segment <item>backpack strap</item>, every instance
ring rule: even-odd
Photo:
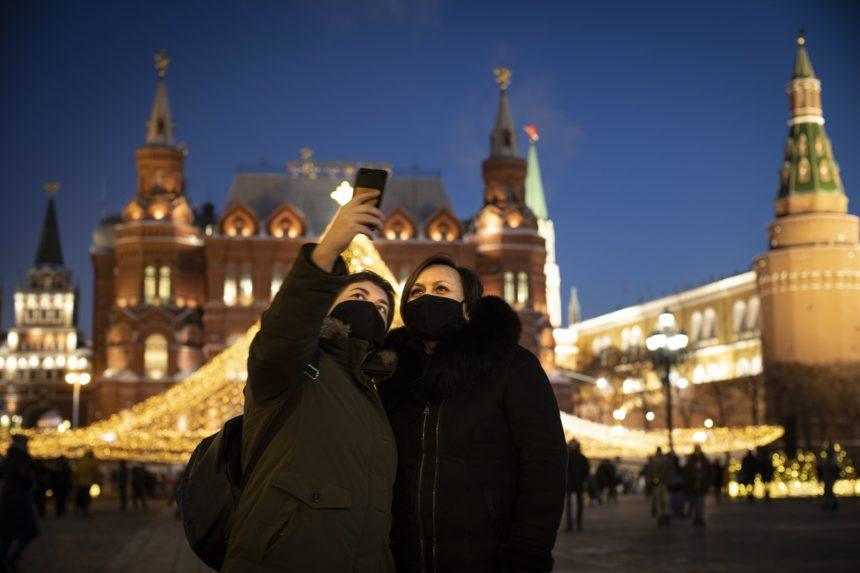
[[[287,418],[291,408],[295,408],[296,400],[282,400],[277,409],[268,419],[260,437],[251,453],[247,467],[244,472],[239,487],[240,492],[249,480],[258,461],[280,428],[281,423]],[[319,364],[321,356],[321,351],[317,345],[310,360],[305,366],[302,372],[303,376],[312,382],[318,381],[319,375]]]

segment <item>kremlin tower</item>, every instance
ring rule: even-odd
[[[814,71],[802,33],[798,38],[793,73],[787,88],[790,116],[775,206],[775,217],[769,228],[769,250],[755,260],[754,267],[761,304],[761,332],[763,356],[768,382],[768,417],[792,430],[798,423],[809,439],[820,440],[844,433],[834,428],[836,413],[849,406],[844,399],[852,395],[857,397],[856,380],[850,385],[847,369],[860,367],[860,235],[857,216],[848,213],[848,202],[830,140],[826,132],[821,100],[821,82]],[[804,418],[816,411],[820,428],[815,431]],[[849,384],[840,390],[841,377]]]
[[[553,367],[554,342],[547,307],[547,292],[544,270],[547,258],[546,243],[539,231],[539,218],[527,204],[526,191],[527,163],[517,152],[515,131],[508,101],[508,91],[511,74],[509,69],[499,68],[494,71],[500,91],[498,108],[494,125],[490,135],[490,155],[481,163],[484,182],[484,206],[473,218],[474,241],[477,249],[476,268],[483,281],[486,293],[502,296],[518,313],[523,324],[522,344],[537,355],[548,370]]]

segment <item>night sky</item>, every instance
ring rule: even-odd
[[[460,217],[468,217],[481,205],[481,167],[498,98],[490,69],[503,64],[513,70],[510,98],[515,124],[536,123],[541,130],[539,153],[551,216],[555,221],[564,292],[577,285],[585,317],[747,269],[753,257],[764,249],[787,127],[786,85],[792,69],[796,30],[806,28],[811,59],[823,86],[824,113],[853,213],[860,210],[860,2],[533,2],[376,1],[238,2],[47,2],[6,0],[0,10],[0,165],[3,326],[12,319],[12,291],[33,261],[46,200],[41,188],[45,180],[63,181],[57,201],[65,257],[81,289],[80,325],[91,331],[92,273],[88,252],[92,230],[101,216],[118,211],[135,192],[134,149],[141,145],[154,90],[153,51],[164,47],[173,59],[167,79],[177,136],[191,150],[187,163],[188,193],[193,203],[212,201],[222,209],[236,167],[265,161],[281,166],[307,145],[320,160],[386,161],[397,167],[439,170]],[[520,132],[518,141],[524,155],[527,140]]]

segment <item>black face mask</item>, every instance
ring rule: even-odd
[[[465,325],[462,303],[449,298],[432,295],[423,295],[406,303],[403,308],[402,313],[404,322],[408,328],[425,340],[438,340],[443,339],[455,333]]]
[[[328,315],[333,318],[341,321],[350,327],[350,332],[349,336],[369,342],[376,347],[381,347],[384,342],[387,328],[386,324],[373,303],[359,300],[347,300],[336,305]]]

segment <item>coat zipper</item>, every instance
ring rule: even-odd
[[[433,545],[432,545],[433,569],[434,573],[437,569],[436,548],[436,504],[438,485],[439,463],[439,440],[441,413],[444,401],[441,401],[437,412],[437,416],[435,432],[435,454],[434,477],[432,493],[432,509],[431,516]]]
[[[421,459],[419,465],[419,472],[417,488],[416,505],[416,513],[418,520],[420,572],[426,571],[426,564],[424,556],[424,547],[423,520],[421,516],[421,508],[422,486],[425,458],[426,460],[426,426],[430,411],[430,406],[428,402],[424,407],[421,431]]]

